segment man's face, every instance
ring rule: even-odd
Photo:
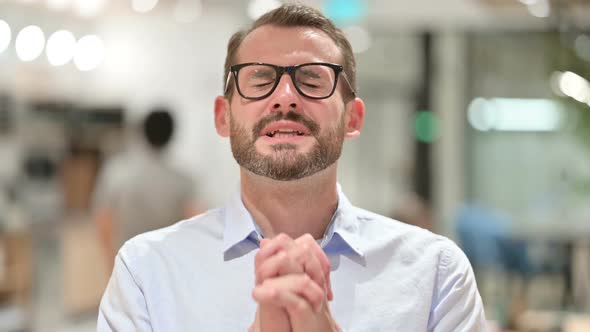
[[[250,100],[242,98],[235,90],[229,106],[230,140],[234,157],[241,166],[255,174],[283,181],[299,179],[325,169],[336,162],[340,155],[345,134],[345,105],[342,98],[340,83],[336,91],[330,98],[318,100],[307,98],[297,92],[289,75],[283,75],[275,91],[268,97],[261,100]],[[247,36],[238,50],[237,63],[260,62],[284,66],[313,62],[342,63],[339,49],[329,37],[316,29],[308,28],[286,28],[266,25],[254,30]]]

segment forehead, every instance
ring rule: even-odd
[[[319,29],[308,27],[282,27],[271,25],[264,25],[254,30],[247,35],[240,46],[238,50],[236,59],[237,63],[254,62],[263,62],[281,65],[291,65],[308,62],[327,62],[340,64],[342,56],[340,51],[333,40],[325,33]]]

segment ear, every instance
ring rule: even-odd
[[[363,124],[365,112],[365,105],[362,99],[356,98],[347,103],[346,106],[345,125],[346,131],[345,138],[355,138],[359,136]]]
[[[215,126],[218,134],[223,137],[228,137],[230,134],[230,129],[229,116],[230,108],[229,101],[225,97],[221,96],[217,96],[215,100],[214,111],[215,112],[214,116]]]

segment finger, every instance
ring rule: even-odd
[[[276,254],[265,261],[259,266],[255,269],[256,285],[258,285],[266,280],[266,279],[282,275],[295,273],[303,273],[304,271],[303,267],[297,261],[290,257],[286,251],[281,251]]]
[[[322,268],[322,264],[316,255],[312,255],[310,259],[306,263],[304,267],[305,271],[310,274],[310,277],[315,280],[318,280],[318,278],[321,278],[322,284],[320,284],[324,289],[327,298],[330,302],[333,298],[333,294],[330,273],[329,264],[326,273],[326,269]]]
[[[258,285],[266,279],[282,275],[294,273],[307,273],[323,290],[329,298],[329,290],[327,278],[324,275],[320,264],[307,243],[304,243],[298,246],[293,246],[288,252],[282,251],[269,258],[255,269],[256,285]]]
[[[296,264],[301,266],[304,273],[308,274],[311,279],[315,282],[327,293],[327,281],[323,272],[321,265],[319,261],[314,255],[313,251],[309,247],[308,243],[304,243],[293,247],[287,254],[292,257],[298,263]]]
[[[327,256],[323,250],[316,241],[310,234],[306,234],[295,240],[295,244],[303,244],[303,243],[307,244],[319,261],[322,267],[322,270],[326,275],[330,273],[330,264],[329,260]]]
[[[288,250],[294,243],[292,239],[285,234],[281,233],[272,239],[262,239],[266,243],[260,249],[255,256],[255,268],[259,266],[263,262],[270,257],[274,255],[278,252],[282,250]]]
[[[286,310],[290,313],[294,313],[303,314],[307,311],[311,312],[315,310],[317,313],[321,310],[323,302],[322,300],[323,292],[313,281],[304,275],[289,275],[267,280],[261,285],[255,287],[252,294],[253,298],[261,305],[276,306],[280,307]]]
[[[311,307],[305,299],[292,292],[281,292],[277,291],[272,293],[268,290],[264,289],[255,289],[253,295],[256,301],[262,304],[271,305],[275,305],[280,306],[286,310],[290,315],[295,314],[302,317],[305,313],[312,313],[313,311]]]
[[[332,301],[334,298],[334,296],[332,288],[331,280],[331,276],[332,275],[328,274],[327,279],[327,288],[328,292],[327,293],[327,297],[328,301]]]
[[[322,309],[324,298],[324,292],[318,285],[305,274],[299,275],[288,275],[270,279],[267,280],[260,285],[255,287],[252,294],[253,298],[259,303],[273,305],[282,307],[290,313],[304,314],[306,310],[318,312]]]
[[[259,329],[259,332],[286,331],[291,331],[290,322],[286,310],[279,306],[264,304],[258,305],[257,313],[258,317],[257,317]]]
[[[312,250],[314,254],[319,261],[321,265],[322,270],[324,274],[324,279],[326,280],[326,284],[327,296],[329,301],[333,300],[334,295],[333,294],[330,275],[331,270],[330,267],[330,262],[327,256],[321,247],[317,243],[313,237],[309,234],[305,234],[294,241],[297,244],[306,243]]]

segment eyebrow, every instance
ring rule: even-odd
[[[253,73],[252,77],[271,77],[275,75],[276,74],[274,70],[271,70],[270,68],[268,69],[262,69],[253,71]]]
[[[300,71],[306,75],[310,77],[317,78],[321,77],[316,72],[309,70],[304,67],[301,67],[296,70]]]

